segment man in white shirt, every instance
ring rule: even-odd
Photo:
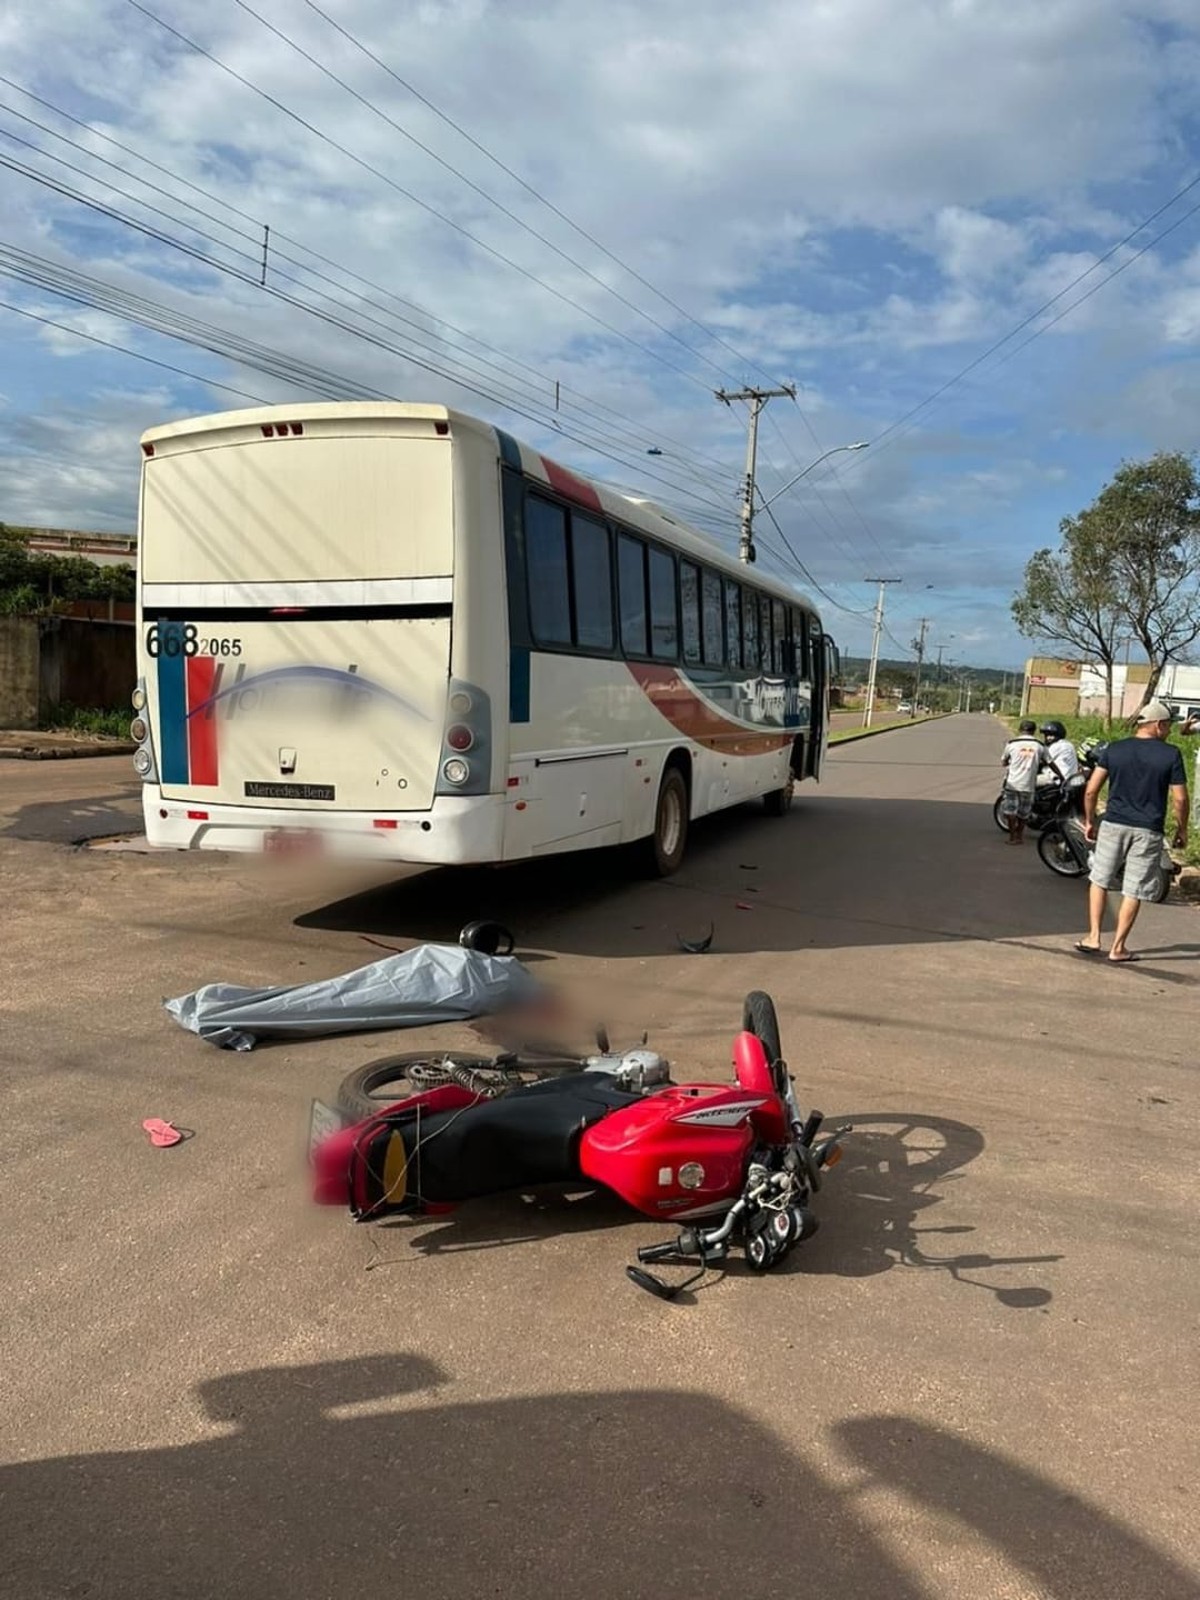
[[[1063,783],[1079,777],[1079,761],[1076,746],[1067,738],[1065,727],[1060,721],[1049,721],[1041,726],[1041,734],[1046,744],[1051,769]]]
[[[1038,775],[1050,763],[1046,747],[1038,738],[1035,722],[1027,720],[1021,722],[1017,736],[1006,744],[1002,757],[1005,770],[1001,810],[1009,828],[1009,845],[1022,845],[1026,822],[1032,810]]]

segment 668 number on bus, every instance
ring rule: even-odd
[[[168,657],[205,655],[212,656],[240,656],[242,652],[242,639],[200,638],[195,624],[161,626],[154,624],[146,632],[146,653],[152,658],[157,658],[160,654]]]

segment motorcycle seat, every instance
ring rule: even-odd
[[[422,1115],[389,1113],[385,1121],[403,1134],[407,1158],[407,1191],[411,1198],[434,1202],[454,1202],[521,1187],[567,1182],[581,1178],[578,1155],[580,1137],[586,1128],[643,1097],[617,1087],[608,1073],[584,1072],[545,1080],[467,1107]]]

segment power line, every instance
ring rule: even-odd
[[[1198,174],[1088,266],[1066,285],[915,405],[881,431],[872,441],[872,449],[878,454],[876,447],[940,398],[1064,298],[1154,222],[1200,184]],[[1119,266],[1018,347],[1022,349],[1131,265],[1158,242],[1200,210],[1198,204],[1154,237],[1125,262]]]
[[[66,323],[60,322],[10,302],[0,300],[0,308],[58,330],[95,345],[101,346],[194,381],[204,386],[217,389],[263,405],[272,403],[264,398],[206,376],[199,375],[152,357],[131,347],[107,340]]]
[[[81,203],[126,226],[135,228],[160,242],[184,251],[195,259],[224,272],[229,272],[240,280],[253,286],[257,280],[255,270],[231,269],[226,263],[215,260],[203,252],[197,252],[158,229],[147,230],[143,225],[112,207],[103,205],[91,196],[65,185],[55,183],[32,168],[0,156],[0,166],[5,166],[21,175],[52,189],[56,193]],[[190,208],[255,245],[255,254],[237,248],[219,239],[190,221],[132,194],[107,181],[109,192],[116,194],[145,210],[164,217],[248,264],[250,269],[256,269],[258,261],[257,252],[259,241],[252,236],[195,207]],[[496,381],[479,372],[479,368],[468,365],[463,369],[469,376],[465,377],[458,371],[444,372],[415,356],[409,347],[401,347],[401,353],[409,360],[463,385],[512,410],[512,402],[508,397],[514,392],[505,386],[500,387],[500,393],[493,392],[497,389]],[[275,278],[304,290],[339,309],[363,317],[362,313],[342,300],[313,289],[291,274],[276,268],[274,274]],[[6,129],[0,128],[0,135],[33,150],[44,158],[64,167],[78,177],[90,178],[91,174],[85,174],[74,164],[38,146]],[[629,441],[636,445],[640,444],[641,438],[628,430],[613,430],[605,425],[592,423],[591,427],[597,431],[597,437],[617,447],[629,448]],[[682,464],[710,488],[714,486],[711,476],[700,467],[689,465],[685,460]],[[125,174],[157,193],[167,193],[158,185],[152,184],[134,174]],[[446,359],[432,346],[417,340],[416,347],[430,355]],[[393,331],[387,324],[374,317],[365,316],[366,322],[387,332]],[[482,390],[470,381],[471,376],[481,377],[483,381],[492,385],[492,390]],[[311,314],[319,315],[311,306],[285,296],[289,303],[295,304]],[[74,148],[83,148],[61,135],[54,135],[54,130],[44,129]],[[678,486],[673,479],[661,478],[663,482],[671,484],[682,492],[687,492],[686,486]],[[274,285],[259,284],[267,293],[276,294]],[[113,167],[117,164],[107,162],[106,158],[97,156],[95,159]],[[528,403],[526,396],[518,394],[518,402]],[[27,121],[32,121],[19,112],[12,112]],[[508,375],[498,368],[494,368],[505,379]],[[549,404],[535,397],[534,404]],[[364,337],[359,330],[350,329],[361,337]],[[0,103],[0,109],[13,110]],[[410,345],[414,342],[409,334]],[[489,367],[495,364],[484,362]],[[40,128],[44,125],[33,123]],[[324,279],[324,274],[316,274]],[[386,347],[395,350],[394,346]]]
[[[345,92],[500,212],[504,216],[541,243],[636,315],[643,318],[660,333],[676,342],[691,355],[703,361],[719,374],[728,376],[718,364],[686,342],[672,329],[654,317],[522,218],[495,196],[443,157],[313,55],[288,34],[264,17],[245,0],[233,0],[236,5]],[[345,28],[320,11],[327,22],[378,65],[378,59]]]
[[[15,247],[0,246],[0,273],[95,309],[106,310],[136,324],[181,340],[334,398],[367,396],[392,401],[398,397],[369,387],[356,380],[316,368],[229,331],[176,312],[144,296],[135,295]],[[629,460],[588,440],[576,438],[587,450],[630,468]],[[687,490],[687,497],[722,512],[723,506]],[[668,480],[660,479],[677,492],[679,487]]]
[[[249,286],[262,290],[278,301],[301,310],[375,347],[399,356],[414,365],[468,389],[514,414],[535,422],[539,427],[554,426],[558,432],[600,455],[628,467],[632,464],[608,445],[614,441],[601,442],[574,432],[560,423],[529,411],[529,402],[487,389],[458,372],[448,370],[418,356],[410,350],[373,335],[339,317],[307,303],[270,285],[261,286],[253,273],[222,262],[152,226],[131,218],[96,200],[8,158],[0,157],[0,166],[7,167],[51,190],[72,199],[144,235],[179,251],[190,258],[224,273]],[[720,503],[663,474],[641,467],[641,474],[664,484],[676,494],[683,495],[720,510],[724,509]],[[246,253],[225,244],[184,221],[183,226],[234,254],[250,260]],[[171,216],[148,202],[134,200],[145,209]],[[298,282],[287,274],[283,274],[285,281]],[[393,398],[374,391],[381,398]],[[341,302],[331,302],[343,308]]]
[[[521,188],[637,282],[697,329],[725,349],[740,362],[747,363],[746,356],[721,335],[698,318],[638,271],[552,201],[413,85],[313,0],[303,0],[306,5],[371,61]],[[732,378],[732,374],[716,367],[723,377]]]
[[[622,422],[627,413],[612,407],[570,384],[556,380],[525,361],[458,326],[416,302],[410,301],[275,227],[272,231],[272,259],[281,258],[313,277],[340,290],[346,286],[279,248],[281,240],[352,281],[444,328],[533,377],[549,389],[559,388],[563,396],[575,396],[575,409],[584,415],[605,415]],[[1,73],[0,82],[66,121],[253,225],[256,234],[243,236],[258,243],[264,222],[195,182],[41,96]],[[90,158],[118,171],[142,185],[185,204],[234,233],[233,227],[121,165],[114,163],[10,106],[5,110],[63,142]],[[682,457],[710,464],[724,476],[730,471],[726,463],[697,452],[675,438],[656,429],[643,436],[662,440]],[[450,349],[473,353],[413,319],[388,312],[407,325],[429,334]],[[363,303],[387,312],[380,303],[359,295]],[[495,365],[477,356],[484,366]]]
[[[304,3],[350,44],[546,208],[697,329],[721,345],[741,363],[747,358],[722,336],[715,332],[628,264],[550,200],[393,69],[350,30],[312,0]],[[325,66],[294,40],[266,20],[244,0],[234,2],[331,79],[450,172],[591,279],[725,378],[731,374],[639,307],[520,218],[507,207]],[[835,467],[833,475],[842,496],[867,535],[882,555],[883,548],[838,475]],[[807,418],[801,411],[805,425],[818,450],[824,448]],[[827,514],[840,526],[820,491],[816,495]],[[795,452],[777,424],[772,424],[794,457]]]
[[[616,326],[520,264],[400,184],[386,173],[354,152],[233,68],[214,53],[174,27],[137,0],[126,0],[133,8],[296,123],[427,213],[502,263],[613,335],[697,386],[707,388],[702,380]]]

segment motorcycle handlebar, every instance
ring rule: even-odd
[[[642,1247],[637,1250],[638,1261],[645,1263],[666,1259],[679,1254],[677,1240],[664,1244]]]

